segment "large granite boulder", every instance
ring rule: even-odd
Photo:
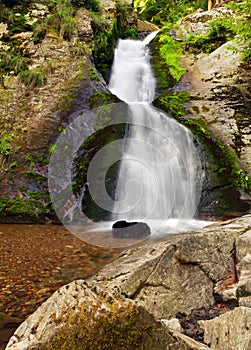
[[[75,281],[63,287],[50,298],[18,328],[5,350],[30,349],[57,349],[55,339],[60,339],[61,348],[70,338],[84,337],[87,327],[90,334],[95,334],[97,327],[104,323],[104,318],[112,319],[115,323],[109,323],[110,331],[120,334],[124,332],[124,325],[120,317],[127,320],[129,310],[140,316],[136,323],[140,330],[142,317],[145,321],[144,327],[153,326],[155,338],[148,334],[145,348],[182,350],[183,349],[219,349],[236,350],[236,341],[243,335],[245,339],[239,342],[238,350],[250,350],[250,330],[251,292],[250,288],[251,270],[249,257],[251,249],[251,214],[236,219],[211,225],[197,232],[175,235],[170,235],[158,242],[148,240],[146,244],[128,251],[123,252],[119,258],[85,281]],[[195,339],[187,336],[189,327],[197,331],[188,333]],[[116,322],[122,322],[122,328],[116,329]],[[87,349],[92,349],[87,336]],[[131,337],[131,332],[127,329],[126,338]],[[108,336],[102,330],[103,338]],[[74,327],[74,337],[70,332]],[[222,319],[222,326],[217,326]],[[130,344],[130,350],[135,348]],[[233,328],[233,324],[239,325]],[[121,349],[115,347],[109,349]]]

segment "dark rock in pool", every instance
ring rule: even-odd
[[[149,227],[146,223],[138,222],[128,222],[124,220],[122,220],[114,223],[112,227],[112,231],[113,237],[118,238],[142,238],[147,237],[151,235],[151,232]]]

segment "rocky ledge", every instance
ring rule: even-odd
[[[170,235],[160,241],[149,241],[144,245],[122,253],[120,257],[91,278],[72,282],[56,292],[29,317],[17,330],[7,345],[6,350],[29,349],[125,349],[153,349],[186,350],[190,349],[239,350],[249,350],[251,345],[251,214],[236,219],[213,224],[199,231],[177,235]]]

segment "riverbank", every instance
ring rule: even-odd
[[[85,278],[89,276],[109,262],[118,254],[118,251],[93,247],[76,238],[61,225],[20,225],[0,224],[0,235],[1,243],[0,258],[1,262],[0,267],[0,350],[4,349],[8,340],[20,323],[31,314],[56,290],[65,284],[76,279]]]

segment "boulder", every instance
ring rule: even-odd
[[[142,347],[146,350],[156,349],[160,350],[164,350],[168,349],[173,350],[203,350],[208,348],[200,344],[177,333],[173,336],[171,331],[160,322],[157,322],[152,315],[142,308],[137,306],[133,301],[126,299],[116,298],[109,293],[95,286],[89,288],[82,279],[71,283],[63,287],[55,293],[32,315],[21,325],[12,337],[7,345],[6,350],[31,350],[68,349],[80,349],[84,350],[109,349],[111,350],[124,349],[136,350]]]
[[[218,7],[220,8],[215,8],[210,11],[203,11],[202,9],[198,9],[195,13],[188,15],[179,21],[178,20],[179,26],[179,33],[180,31],[183,35],[186,34],[203,34],[207,32],[209,28],[209,25],[210,21],[215,20],[219,18],[227,18],[232,17],[235,15],[235,11],[226,7]]]
[[[236,239],[244,234],[251,225],[251,215],[240,218],[212,225],[194,233],[171,236],[160,242],[150,242],[134,250],[124,253],[122,257],[111,264],[90,279],[90,282],[94,281],[117,295],[124,296],[135,300],[142,306],[159,319],[174,318],[178,312],[183,312],[188,315],[195,309],[203,308],[208,309],[216,304],[215,295],[221,300],[221,293],[232,288],[237,281],[235,259]]]
[[[251,349],[251,309],[244,307],[239,307],[237,308],[211,320],[205,321],[199,321],[200,326],[204,329],[205,333],[204,338],[206,344],[210,345],[210,347],[216,350],[237,350],[247,350]]]
[[[128,222],[124,220],[122,220],[114,223],[112,227],[112,231],[113,237],[118,238],[142,238],[147,237],[151,235],[151,232],[149,227],[146,223],[138,222]]]

